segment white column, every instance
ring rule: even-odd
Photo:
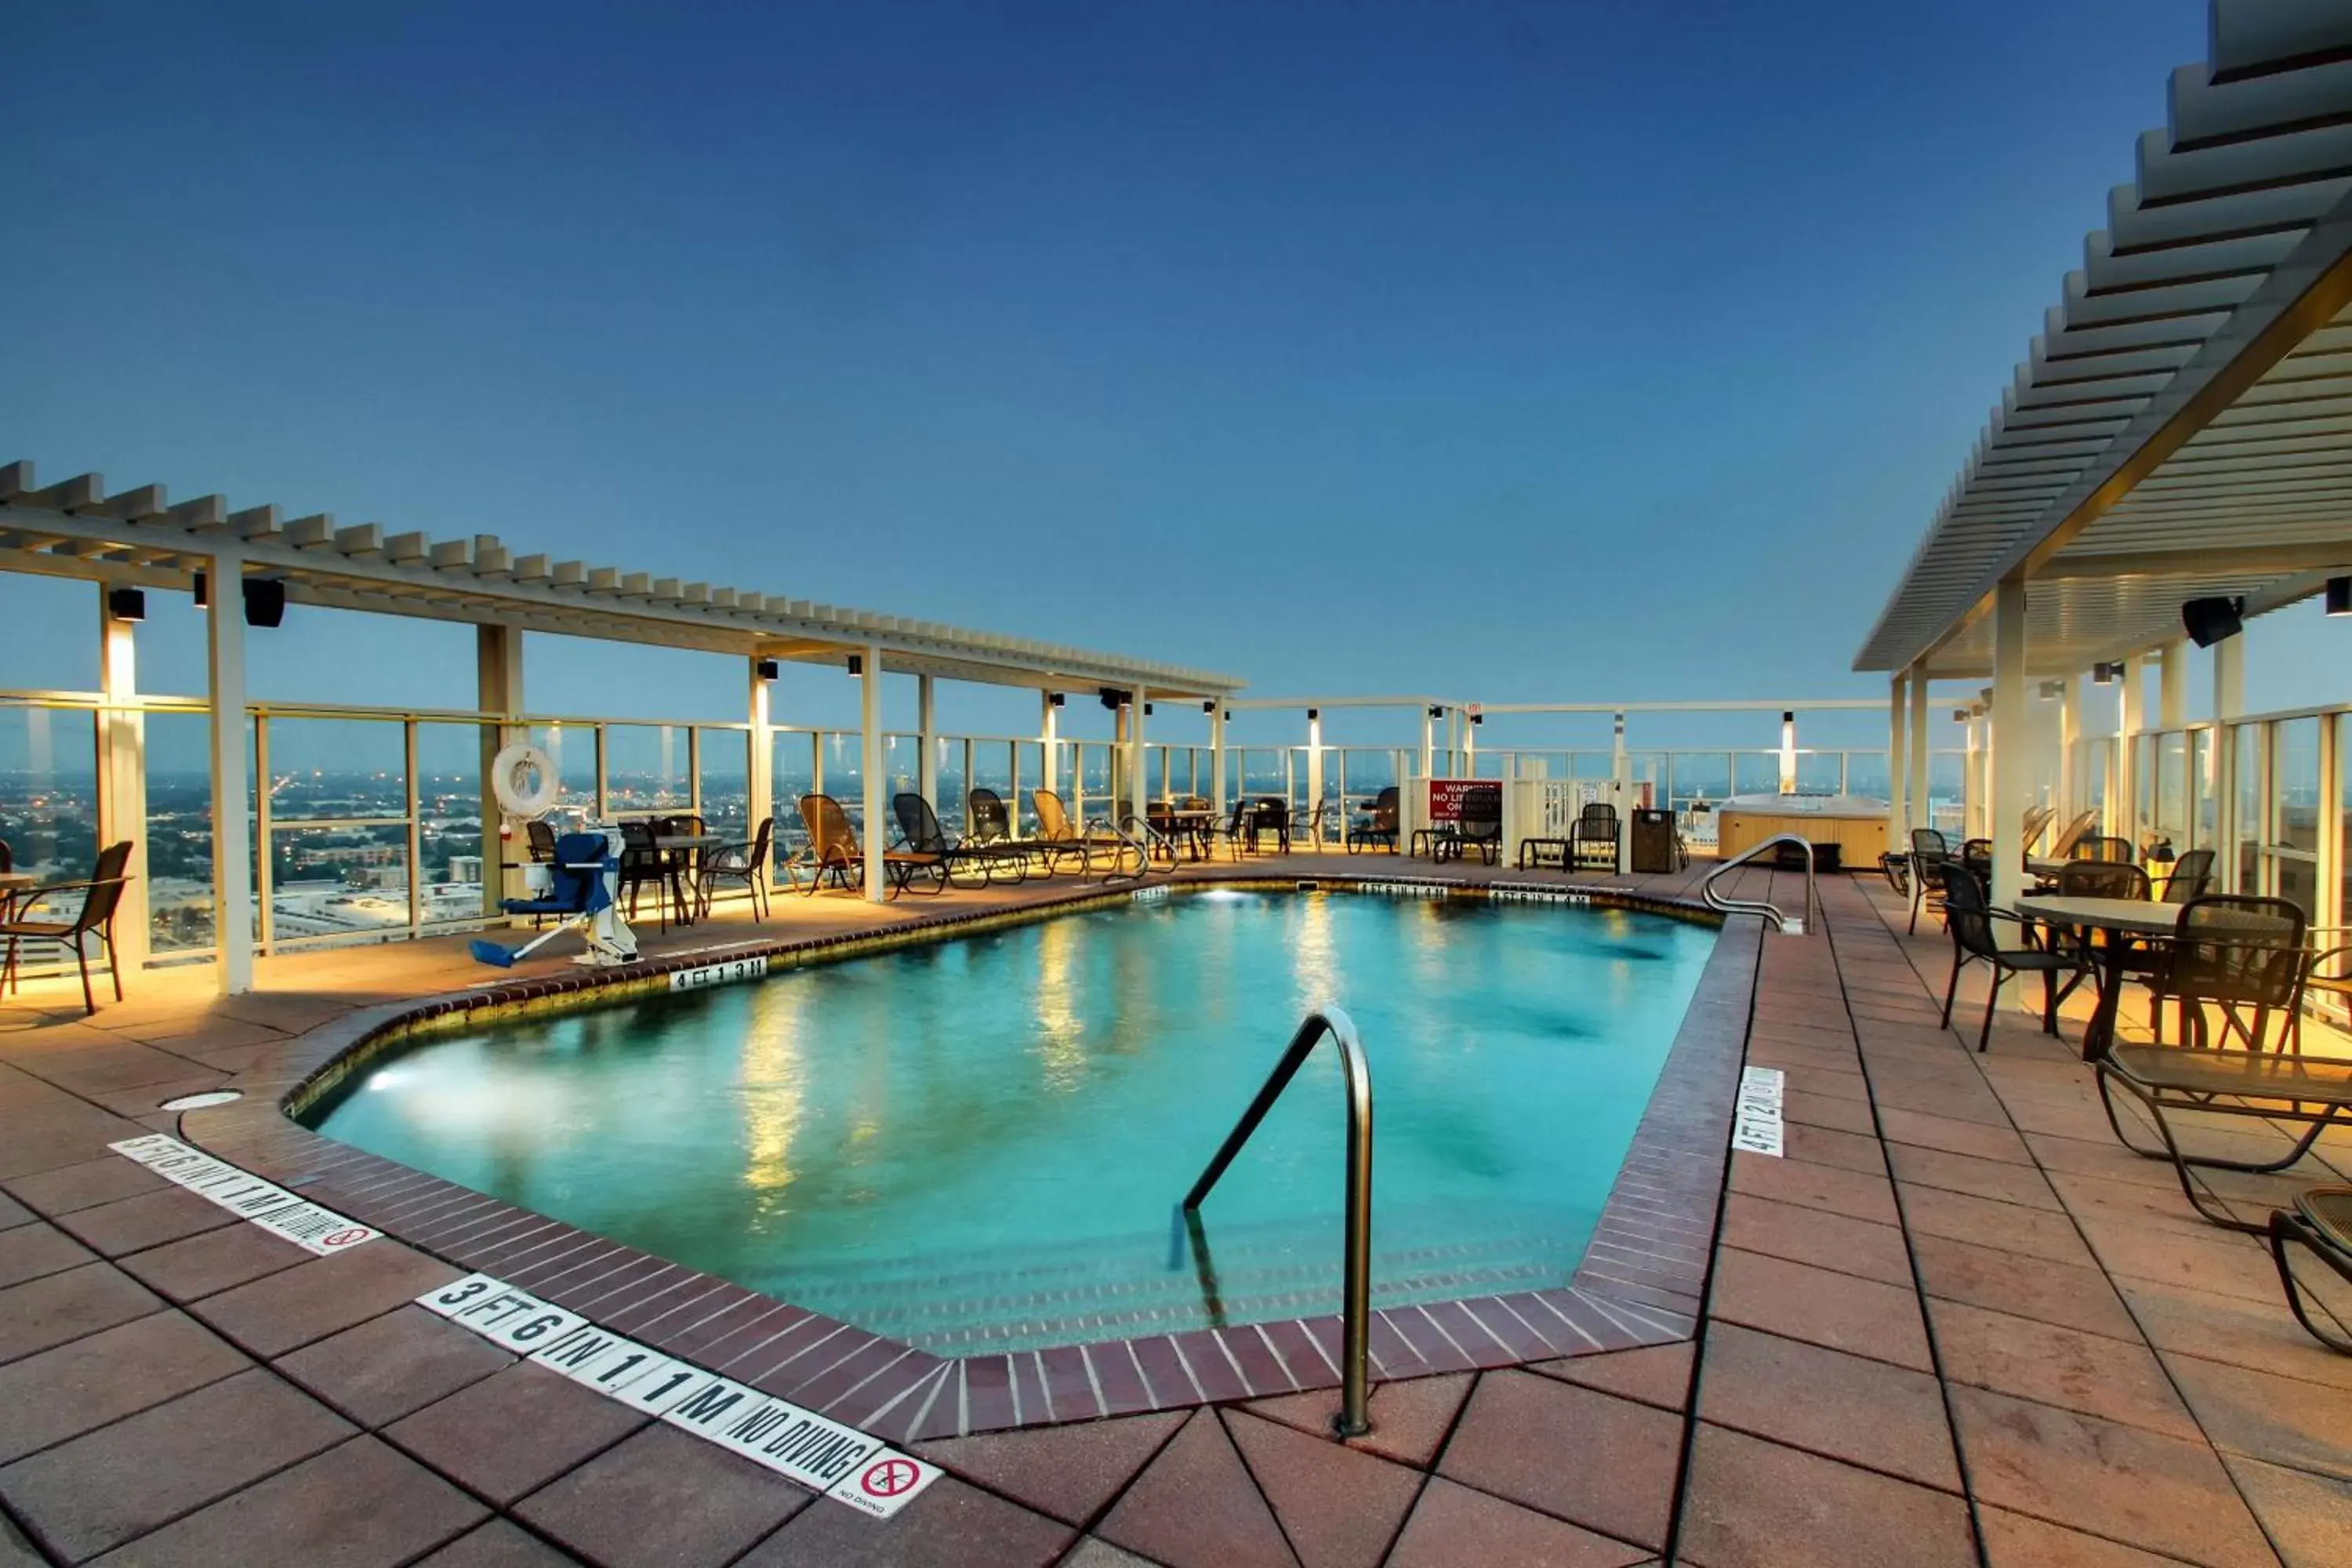
[[[1419,758],[1420,776],[1425,780],[1433,775],[1434,753],[1434,721],[1425,707],[1423,713]]]
[[[1462,759],[1462,777],[1475,777],[1475,771],[1476,724],[1465,713],[1460,721],[1461,743],[1459,749]]]
[[[1144,735],[1145,709],[1149,694],[1139,687],[1130,694],[1130,720],[1129,727],[1129,810],[1138,821],[1148,821],[1149,784]]]
[[[1630,874],[1633,797],[1626,738],[1626,714],[1621,710],[1613,715],[1612,755],[1612,788],[1619,818],[1617,872],[1621,875]],[[1506,848],[1516,852],[1516,847],[1507,843]]]
[[[1314,828],[1313,839],[1316,847],[1320,848],[1321,805],[1323,799],[1323,763],[1320,719],[1318,715],[1308,721],[1307,803]]]
[[[1225,735],[1226,712],[1223,700],[1214,703],[1210,717],[1210,725],[1213,764],[1212,792],[1213,808],[1222,816],[1227,808],[1228,760]]]
[[[1963,807],[1961,815],[1961,835],[1963,838],[1978,836],[1985,795],[1985,783],[1982,771],[1982,717],[1973,712],[1974,704],[1965,724],[1966,752],[1963,778]]]
[[[918,772],[918,792],[939,812],[944,815],[944,807],[938,798],[934,680],[932,675],[918,675],[918,722],[919,754]]]
[[[1042,774],[1039,787],[1059,795],[1057,731],[1058,711],[1053,701],[1053,693],[1041,691],[1041,738],[1043,752]]]
[[[2244,638],[2242,635],[2220,641],[2211,647],[2215,718],[2226,721],[2239,718],[2244,712]]]
[[[254,989],[252,841],[247,808],[252,785],[246,741],[245,626],[241,556],[226,550],[213,554],[205,563],[211,596],[208,616],[208,691],[211,706],[210,743],[214,898],[218,985],[223,994],[242,994]]]
[[[2176,730],[2187,723],[2187,644],[2185,639],[2177,639],[2162,647],[2159,677],[2158,729]]]
[[[2137,840],[2137,740],[2145,725],[2145,662],[2143,655],[2134,654],[2123,660],[2118,687],[2116,758],[2105,812],[2105,835]]]
[[[1906,673],[1897,671],[1890,680],[1888,768],[1888,808],[1887,849],[1899,853],[1907,848],[1906,793],[1909,736],[1907,729]]]
[[[143,713],[137,706],[135,624],[114,619],[107,611],[108,585],[98,584],[101,643],[101,707],[98,728],[98,836],[100,847],[126,840],[133,847],[124,871],[130,881],[121,890],[110,961],[119,974],[133,973],[144,964],[150,948],[150,908]]]
[[[747,837],[756,838],[760,824],[774,815],[773,781],[772,682],[761,677],[759,658],[747,659],[748,682],[747,703],[750,755],[748,771]]]
[[[1784,710],[1781,722],[1779,763],[1779,793],[1783,795],[1793,795],[1797,791],[1797,739],[1794,711]]]
[[[2062,832],[2079,809],[2076,753],[2080,738],[2081,702],[2080,698],[2081,676],[2070,674],[2062,681],[2058,721],[2058,755],[2056,780],[2056,813],[2050,826],[2053,833]]]
[[[524,730],[517,724],[485,722],[478,731],[481,825],[482,905],[484,915],[499,916],[502,898],[523,896],[520,872],[500,869],[505,862],[529,858],[521,844],[506,838],[507,826],[494,790],[492,762],[502,748],[523,737]],[[479,624],[477,628],[478,711],[505,719],[520,717],[523,710],[522,632],[511,626]],[[411,868],[419,886],[428,879],[420,867]]]
[[[1925,665],[1914,664],[1909,674],[1910,784],[1907,792],[1908,819],[1913,827],[1933,826],[1931,798],[1931,742],[1928,715],[1929,699],[1929,679]],[[1907,851],[1907,838],[1895,847]]]
[[[1996,908],[2009,909],[2025,891],[2021,848],[2025,799],[2032,773],[2026,673],[2026,587],[2021,579],[1996,585],[1994,679],[1990,731],[1990,781],[1991,901]]]
[[[861,737],[863,838],[865,894],[868,901],[881,903],[887,900],[887,877],[884,859],[890,829],[886,791],[882,702],[882,665],[880,646],[869,644],[862,653],[861,703]]]

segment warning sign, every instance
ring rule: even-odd
[[[165,1135],[156,1134],[110,1144],[113,1151],[239,1216],[276,1233],[313,1254],[326,1257],[375,1238],[377,1232]]]
[[[875,1517],[888,1519],[927,1488],[940,1473],[936,1467],[892,1450],[883,1450],[834,1487],[826,1495]]]
[[[1429,781],[1430,801],[1429,822],[1433,826],[1458,823],[1466,817],[1499,819],[1501,813],[1501,784],[1499,781],[1470,779],[1433,779]]]

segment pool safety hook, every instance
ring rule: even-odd
[[[1307,1016],[1258,1093],[1181,1203],[1181,1214],[1192,1217],[1286,1087],[1316,1044],[1328,1033],[1340,1054],[1347,1109],[1341,1376],[1342,1406],[1334,1426],[1340,1436],[1358,1436],[1370,1430],[1368,1411],[1369,1389],[1370,1249],[1372,1158],[1372,1094],[1364,1054],[1353,1022],[1344,1011],[1333,1006]]]

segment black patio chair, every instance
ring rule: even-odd
[[[768,875],[772,855],[773,817],[763,817],[752,840],[720,847],[705,857],[697,885],[698,903],[704,915],[709,912],[717,886],[731,882],[743,884],[751,899],[755,925],[769,913]]]
[[[0,937],[7,942],[5,959],[0,961],[0,979],[13,979],[17,969],[19,946],[25,942],[47,942],[70,949],[78,962],[87,1014],[96,1013],[86,940],[95,938],[105,951],[116,1001],[123,1000],[119,960],[114,940],[114,918],[127,878],[126,869],[133,847],[128,840],[107,847],[99,856],[91,877],[85,881],[53,885],[27,891],[23,907],[26,911],[65,894],[79,892],[83,897],[70,920],[36,920],[21,915],[0,923]]]
[[[1599,858],[1603,863],[1600,868],[1614,873],[1619,864],[1621,829],[1615,805],[1603,802],[1586,803],[1571,826],[1567,868],[1571,871],[1583,868],[1586,859]]]
[[[1931,909],[1940,916],[1943,909],[1941,870],[1950,858],[1948,840],[1940,831],[1918,827],[1910,833],[1911,908],[1907,930],[1916,934],[1917,916],[1924,906]]]
[[[2207,895],[2181,906],[2172,940],[2162,949],[2149,976],[2152,1026],[2161,1041],[2161,1008],[2168,999],[2175,1004],[2182,1045],[2202,1048],[2213,1044],[2205,1008],[2210,1004],[2221,1015],[2221,1045],[2234,1033],[2250,1051],[2261,1052],[2267,1023],[2274,1012],[2289,1024],[2283,1045],[2297,1040],[2291,1023],[2300,1005],[2307,955],[2304,949],[2307,921],[2302,908],[2284,899],[2249,895]],[[2251,1026],[2243,1015],[2252,1009]]]
[[[2158,896],[2164,903],[2184,905],[2212,891],[2214,850],[2200,848],[2184,852],[2175,860]]]
[[[1293,835],[1289,801],[1285,797],[1266,795],[1247,807],[1244,828],[1251,851],[1257,851],[1264,835],[1270,833],[1276,837],[1278,852],[1286,854],[1290,852]]]
[[[2139,859],[2131,839],[2111,836],[2084,835],[2074,846],[2072,858],[2107,861],[2116,863],[2137,864]]]
[[[2321,1321],[2334,1323],[2336,1318],[2322,1306],[2315,1320],[2304,1302],[2305,1289],[2290,1268],[2286,1247],[2290,1240],[2303,1245],[2347,1283],[2352,1286],[2352,1186],[2330,1185],[2311,1188],[2294,1196],[2293,1211],[2274,1210],[2270,1217],[2268,1232],[2273,1257],[2293,1314],[2306,1331],[2337,1352],[2352,1356],[2352,1342],[2339,1331],[2321,1327]]]
[[[2149,883],[2146,872],[2137,866],[2095,861],[2070,861],[2060,868],[2053,889],[2056,896],[2146,900],[2149,896]],[[2063,1005],[2084,979],[2092,977],[2102,941],[2115,939],[2086,928],[2051,926],[2051,949],[2074,955],[2084,967],[2060,989],[2058,999]],[[2121,965],[2126,973],[2147,973],[2150,961],[2143,952],[2124,955]]]
[[[635,919],[639,893],[647,885],[654,886],[662,930],[667,931],[670,871],[667,858],[656,844],[656,829],[655,823],[646,818],[624,819],[619,824],[624,847],[619,860],[617,892],[628,918]]]
[[[1502,845],[1500,787],[1491,792],[1473,791],[1465,795],[1458,821],[1434,841],[1434,859],[1461,859],[1466,851],[1475,851],[1486,865],[1498,865]]]
[[[1392,854],[1397,850],[1400,827],[1401,798],[1399,788],[1389,786],[1378,792],[1370,815],[1349,828],[1346,837],[1346,848],[1349,854],[1357,852],[1359,846],[1385,846]]]
[[[963,886],[985,886],[993,881],[996,868],[1002,864],[1018,880],[1019,871],[1003,849],[949,838],[927,798],[912,792],[895,795],[892,805],[905,852],[935,858],[939,875],[947,883]],[[956,883],[957,874],[977,868],[981,880],[977,883]]]
[[[1942,1026],[1949,1028],[1958,979],[1965,965],[1982,961],[1994,970],[1977,1047],[1980,1054],[1989,1048],[1990,1031],[2001,987],[2012,973],[2041,973],[2044,981],[2043,1032],[2057,1035],[2058,976],[2076,972],[2079,961],[2070,954],[2028,946],[2002,948],[1994,921],[2005,921],[2022,929],[2025,923],[2007,911],[1990,909],[1984,887],[1965,866],[1946,862],[1940,868],[1945,889],[1944,913],[1955,952],[1943,1008]]]
[[[1990,887],[1992,871],[1991,841],[1988,838],[1969,838],[1963,841],[1958,858],[1960,863],[1978,877],[1986,887]]]

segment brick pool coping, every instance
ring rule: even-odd
[[[763,955],[773,967],[837,961],[1130,901],[1139,889],[1094,887],[1009,907],[918,915],[881,932],[715,943],[610,970],[509,980],[354,1011],[286,1042],[230,1082],[244,1100],[182,1116],[184,1139],[465,1270],[494,1275],[643,1343],[895,1442],[914,1442],[1336,1387],[1339,1326],[1337,1315],[1113,1339],[1053,1349],[944,1357],[723,1280],[314,1133],[290,1119],[369,1060],[421,1035],[545,1008],[595,1005],[667,986],[671,973]],[[1694,1336],[1725,1182],[1732,1108],[1757,984],[1761,928],[1741,921],[1722,927],[1579,1268],[1564,1288],[1470,1297],[1375,1311],[1370,1338],[1374,1378],[1383,1382],[1672,1343]],[[1538,900],[1718,921],[1701,905],[1605,888],[1358,874],[1280,877],[1236,870],[1148,887],[1444,890],[1447,896]]]

